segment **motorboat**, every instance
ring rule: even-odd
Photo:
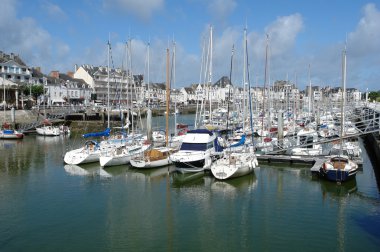
[[[353,178],[355,178],[356,175],[358,170],[358,164],[353,161],[349,159],[349,157],[341,155],[336,155],[338,156],[331,156],[327,161],[323,162],[321,168],[320,166],[319,174],[320,176],[325,178],[330,181],[339,182],[343,182]]]
[[[172,161],[175,165],[178,171],[183,173],[190,172],[197,172],[202,171],[205,169],[210,169],[211,163],[215,160],[219,158],[223,155],[223,148],[219,144],[216,134],[206,129],[198,129],[194,130],[188,131],[184,138],[180,147],[179,151],[171,155],[170,157]]]

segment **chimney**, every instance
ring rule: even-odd
[[[56,71],[51,71],[50,74],[50,76],[54,78],[59,79],[59,71],[55,70]]]
[[[10,55],[10,59],[14,60],[12,59],[14,59],[14,54],[12,52]]]
[[[67,74],[70,78],[74,78],[74,72],[70,71],[68,71]]]
[[[74,66],[74,71],[75,73],[78,69],[78,65],[76,63]]]

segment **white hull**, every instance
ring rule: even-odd
[[[130,160],[130,163],[133,167],[138,168],[155,168],[165,166],[172,164],[172,162],[169,157],[165,157],[165,158],[158,160],[150,161],[152,160],[145,160],[141,158],[134,158]]]
[[[0,131],[0,139],[22,139],[24,135],[23,134],[16,131],[15,131],[12,133],[3,133],[3,131]]]
[[[58,136],[62,133],[60,133],[60,129],[58,127],[48,126],[42,126],[44,127],[36,128],[36,130],[37,134],[45,136]]]
[[[86,150],[84,147],[67,152],[64,157],[64,162],[67,164],[71,164],[75,165],[87,163],[98,162],[100,154],[100,150]]]
[[[127,155],[123,154],[123,155],[104,156],[100,156],[99,158],[99,162],[101,167],[112,166],[114,166],[126,164],[130,163],[131,155]]]
[[[120,148],[116,148],[103,154],[99,156],[99,162],[101,167],[113,166],[122,165],[130,163],[131,158],[146,150],[151,145],[135,145],[131,146],[125,146]]]
[[[220,159],[215,161],[211,166],[211,171],[215,178],[222,180],[232,178],[243,176],[253,172],[254,168],[257,167],[258,163],[257,159],[255,155],[250,153],[232,153]]]

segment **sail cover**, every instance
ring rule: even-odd
[[[243,145],[244,145],[246,137],[246,136],[244,133],[241,137],[240,141],[238,143],[231,145],[229,146],[231,147],[237,147]]]
[[[107,138],[110,134],[110,130],[111,132],[110,128],[105,129],[104,131],[100,132],[87,133],[83,135],[84,138],[93,137],[98,137],[107,136]]]

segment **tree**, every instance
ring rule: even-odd
[[[368,97],[370,101],[380,101],[380,91],[373,91],[369,92],[369,93]]]
[[[32,94],[34,98],[36,98],[42,94],[44,93],[44,89],[43,85],[33,85],[32,88]]]

